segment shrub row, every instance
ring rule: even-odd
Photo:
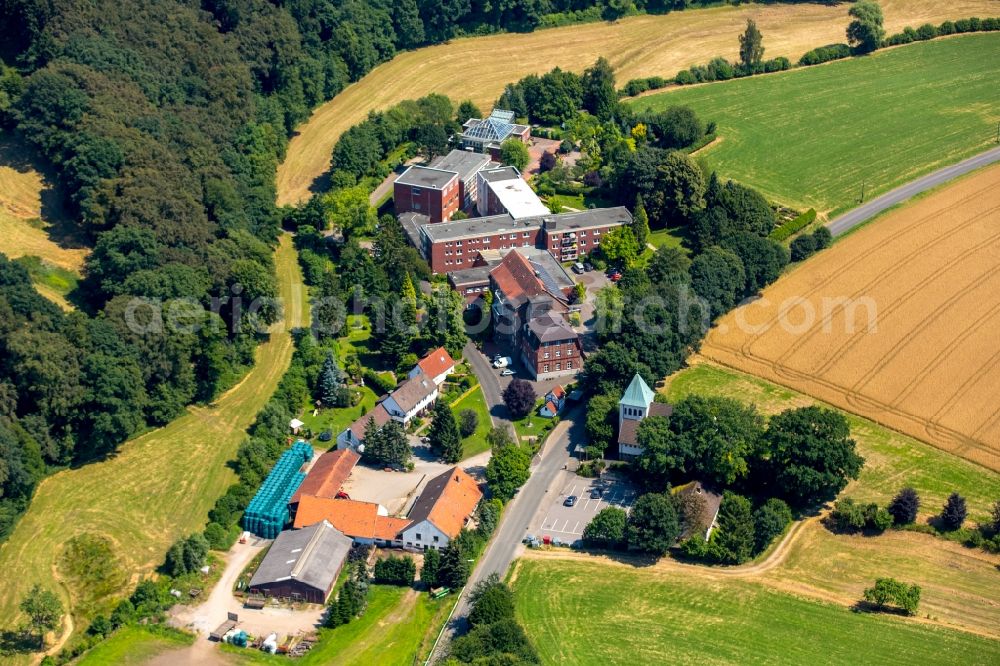
[[[661,76],[654,76],[650,77],[640,78],[629,80],[618,92],[619,97],[631,97],[650,90],[655,90],[663,88],[672,82],[672,81]]]
[[[882,42],[882,46],[892,46],[933,39],[940,36],[963,33],[1000,30],[1000,18],[991,18],[981,19],[973,17],[954,21],[946,21],[938,26],[927,23],[917,28],[907,27],[901,32],[888,37]]]
[[[804,260],[816,252],[829,246],[832,241],[832,235],[828,228],[824,226],[820,226],[815,231],[810,234],[804,234],[793,240],[790,246],[791,256],[791,261],[800,261]]]
[[[375,583],[403,586],[412,586],[416,573],[416,566],[413,558],[407,555],[399,556],[392,555],[376,562],[374,568],[374,579]]]
[[[835,502],[834,508],[829,517],[829,525],[837,531],[846,532],[853,532],[865,530],[878,532],[882,532],[892,526],[894,522],[893,515],[885,508],[880,508],[876,503],[870,503],[866,505],[858,503],[849,497]]]
[[[362,370],[362,375],[366,383],[380,395],[388,393],[396,388],[396,383],[393,378],[381,374],[367,367]]]
[[[815,48],[805,53],[798,61],[798,66],[809,66],[844,58],[850,57],[852,53],[851,49],[847,44],[837,43]]]
[[[687,85],[696,83],[720,81],[751,76],[756,74],[783,71],[791,68],[791,63],[786,57],[779,57],[759,63],[758,65],[749,67],[741,64],[734,64],[721,57],[715,57],[707,65],[699,66],[693,66],[685,70],[681,70],[674,78],[674,82],[678,85]]]
[[[797,232],[806,227],[814,221],[816,217],[816,211],[811,208],[809,210],[775,228],[768,236],[773,241],[781,242],[787,239]]]

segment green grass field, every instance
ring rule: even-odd
[[[522,622],[545,664],[605,664],[890,663],[947,664],[996,663],[1000,656],[1000,643],[972,634],[936,628],[916,621],[889,616],[855,613],[846,608],[792,596],[757,583],[735,579],[715,580],[673,571],[665,575],[653,575],[639,568],[610,567],[599,562],[527,560],[519,561],[514,578],[518,619]]]
[[[451,405],[452,409],[457,421],[461,412],[467,409],[471,409],[477,414],[478,422],[476,431],[471,435],[463,439],[463,448],[462,455],[463,459],[476,455],[489,449],[486,438],[492,426],[489,411],[481,387],[477,387],[467,395]]]
[[[293,662],[304,666],[334,664],[341,666],[378,664],[388,666],[413,666],[416,656],[427,649],[448,612],[448,604],[454,601],[453,597],[434,601],[426,594],[419,593],[409,588],[381,585],[373,585],[370,589],[366,613],[359,619],[338,628],[320,630],[320,642],[303,657]],[[227,646],[225,652],[241,655],[238,663],[289,664],[288,657],[267,655],[256,650],[244,650]]]
[[[375,405],[377,397],[374,391],[366,385],[360,388],[361,398],[358,404],[350,407],[322,409],[316,416],[312,416],[312,404],[306,404],[303,409],[303,413],[300,417],[306,427],[313,431],[314,436],[318,436],[323,430],[330,430],[335,437],[364,413],[369,413]]]
[[[29,508],[0,552],[0,628],[15,626],[23,619],[16,607],[24,593],[36,582],[56,591],[73,614],[75,629],[83,630],[94,612],[105,611],[114,598],[90,599],[59,575],[59,562],[68,541],[79,534],[107,538],[115,566],[129,574],[114,592],[125,594],[138,580],[160,564],[169,545],[180,537],[202,529],[207,520],[207,512],[236,477],[226,463],[233,458],[247,428],[273,392],[289,364],[294,347],[288,326],[279,326],[257,350],[255,366],[242,381],[210,405],[192,407],[168,425],[126,442],[114,458],[59,472],[41,482]],[[291,239],[284,236],[275,257],[281,293],[286,303],[294,303],[292,288],[303,283]],[[285,313],[295,326],[308,324],[307,311]]]
[[[993,502],[1000,498],[1000,474],[946,453],[910,437],[884,427],[866,419],[845,413],[861,454],[867,459],[859,479],[851,484],[843,494],[865,501],[887,502],[903,485],[911,485],[919,491],[923,501],[922,512],[937,513],[952,490],[967,497],[970,520],[987,518]],[[764,413],[770,415],[791,407],[822,403],[811,398],[755,377],[707,363],[701,363],[673,375],[668,381],[667,393],[670,400],[675,401],[691,394],[723,396],[754,404]]]
[[[154,629],[133,625],[122,629],[87,653],[77,662],[79,666],[127,666],[144,664],[154,657],[164,652],[192,644],[195,640],[194,636],[177,631]]]
[[[720,174],[756,187],[770,199],[804,210],[811,206],[832,216],[856,205],[863,183],[867,199],[943,166],[995,145],[1000,117],[1000,86],[997,81],[996,62],[1000,55],[1000,35],[987,33],[930,41],[888,50],[868,56],[777,74],[692,87],[638,99],[632,105],[639,110],[680,104],[692,106],[704,120],[717,122],[721,143],[701,153]]]

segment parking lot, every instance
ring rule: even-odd
[[[628,511],[636,499],[637,493],[633,484],[619,476],[605,475],[602,480],[585,478],[574,474],[570,476],[560,493],[552,498],[551,503],[535,535],[540,538],[548,537],[570,543],[581,538],[584,528],[599,511],[609,506],[616,506]],[[602,488],[601,498],[591,498],[591,492],[596,488]],[[576,496],[577,500],[574,506],[566,506],[565,501],[570,496]]]

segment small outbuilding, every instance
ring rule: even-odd
[[[331,593],[352,546],[352,540],[327,522],[323,521],[303,529],[281,532],[271,546],[251,580],[248,588],[250,593],[270,597],[320,604],[325,604]]]

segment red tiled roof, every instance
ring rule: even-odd
[[[475,480],[460,468],[456,467],[430,480],[412,508],[408,517],[412,524],[427,520],[450,538],[457,536],[481,499],[482,494]]]
[[[557,407],[552,401],[549,401],[545,403],[545,407],[549,412],[554,414],[558,412],[558,408]]]
[[[350,475],[360,458],[358,454],[350,449],[326,452],[318,458],[297,490],[290,500],[290,504],[296,504],[302,495],[314,495],[320,497],[334,497]]]
[[[353,538],[373,539],[378,511],[378,504],[345,499],[322,498],[311,495],[303,495],[300,499],[293,526],[297,529],[317,523],[325,519],[338,530]]]
[[[638,444],[637,434],[640,421],[632,419],[624,419],[619,430],[618,440],[619,444],[633,445],[634,446]]]
[[[417,364],[423,373],[432,379],[454,368],[455,362],[444,347],[439,347],[428,354]]]
[[[654,402],[650,404],[648,411],[648,416],[668,417],[672,415],[673,409],[671,405],[664,403]]]
[[[377,426],[383,425],[390,420],[390,415],[380,402],[372,411],[358,418],[349,428],[357,440],[362,441],[364,436],[364,432],[368,422],[369,418],[373,418]]]
[[[383,516],[377,516],[375,521],[374,538],[385,540],[393,540],[397,538],[402,531],[412,523],[409,519]]]
[[[561,398],[565,395],[565,391],[561,385],[555,385],[550,391],[551,394],[557,398]]]
[[[503,259],[491,272],[491,276],[508,300],[517,300],[522,298],[540,295],[545,293],[544,286],[535,274],[530,262],[518,252],[509,252]]]

